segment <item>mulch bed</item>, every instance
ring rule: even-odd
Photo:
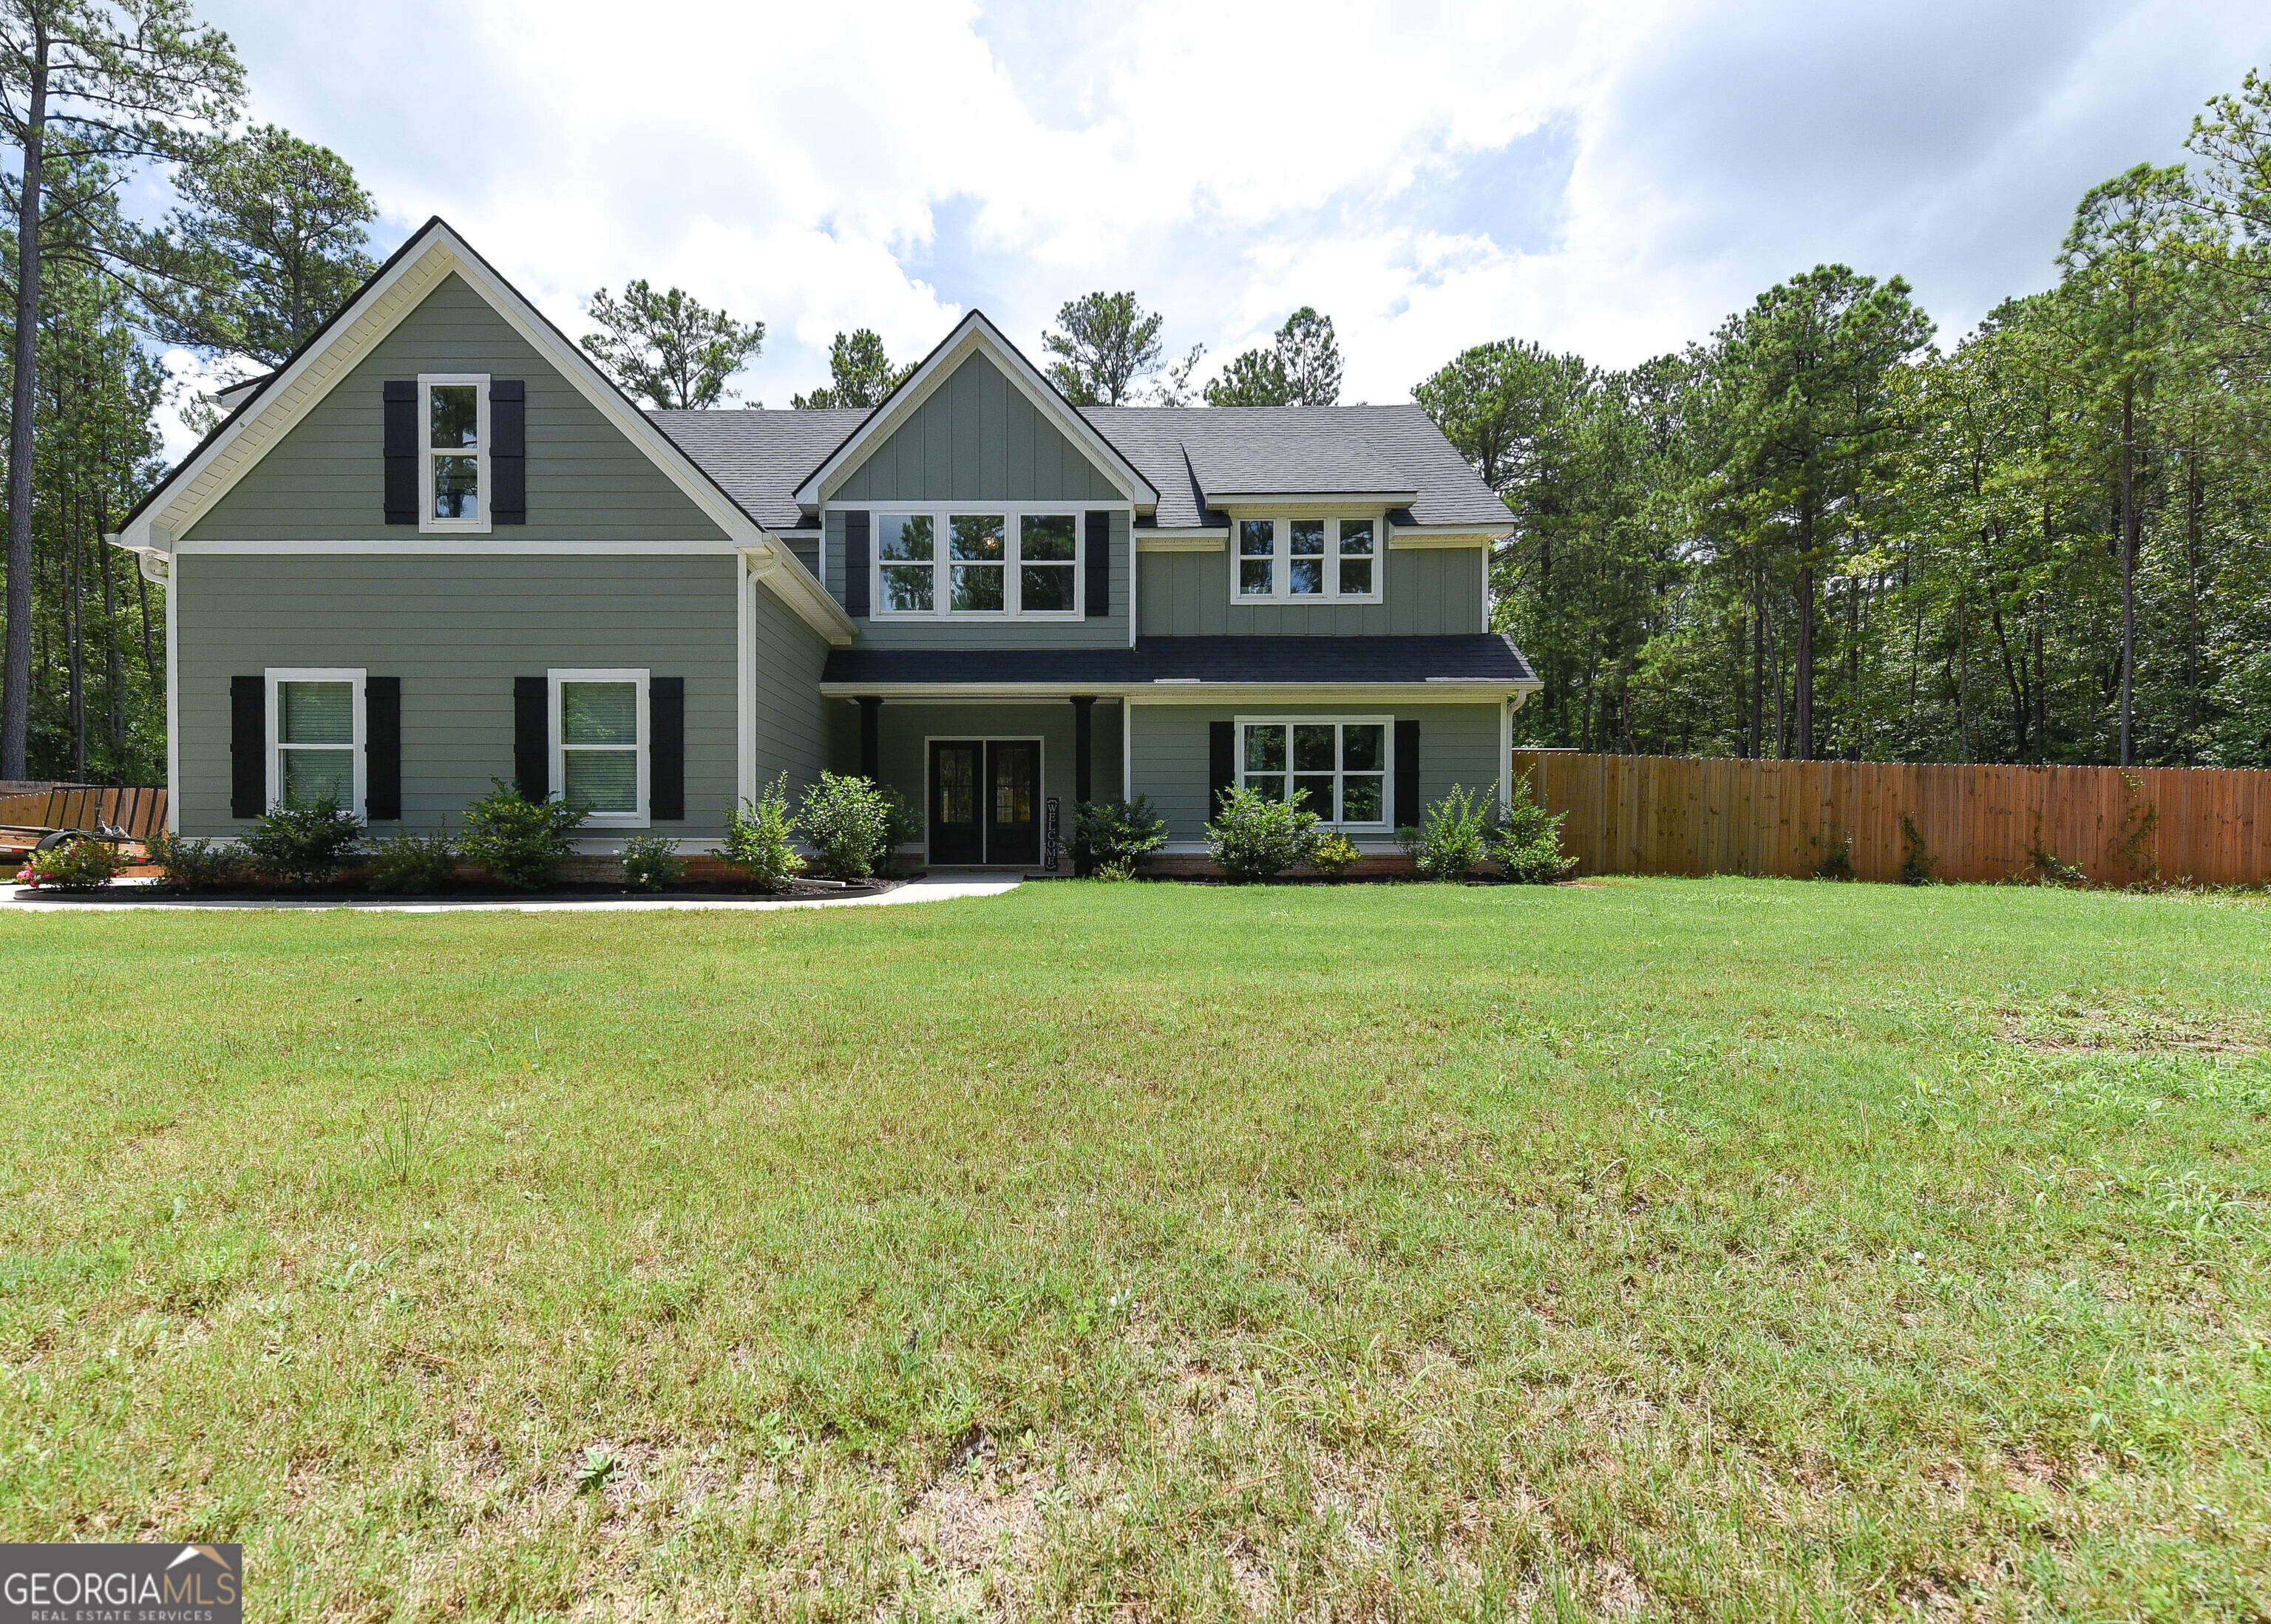
[[[160,885],[114,885],[90,891],[68,892],[47,887],[18,890],[18,901],[158,904],[183,902],[319,902],[378,905],[620,901],[824,900],[874,897],[897,889],[913,875],[840,884],[795,882],[783,890],[767,891],[745,883],[685,882],[657,892],[604,883],[566,883],[531,891],[468,886],[430,894],[382,893],[349,883],[309,887],[230,885],[197,891],[177,890]]]

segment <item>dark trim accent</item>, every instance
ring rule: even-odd
[[[1110,589],[1112,571],[1110,526],[1111,513],[1107,510],[1087,510],[1085,517],[1085,538],[1087,551],[1085,564],[1086,585],[1084,615],[1091,618],[1107,616],[1110,612]]]
[[[383,513],[385,524],[415,525],[418,522],[417,414],[418,390],[416,380],[388,379],[383,383]]]
[[[1394,822],[1397,829],[1418,826],[1421,816],[1419,778],[1419,722],[1412,719],[1398,719],[1394,725]]]
[[[1220,810],[1220,797],[1236,785],[1235,724],[1227,720],[1215,720],[1209,723],[1209,793],[1207,802],[1207,818],[1210,823]]]
[[[853,618],[867,618],[870,615],[870,514],[865,510],[850,510],[844,515],[845,555],[844,606],[846,615]],[[942,537],[937,545],[944,545]]]
[[[491,473],[494,488],[488,503],[491,522],[502,525],[525,525],[526,519],[525,455],[525,380],[492,380],[490,386],[491,427]]]
[[[880,710],[883,701],[878,696],[861,696],[857,702],[860,707],[860,768],[861,775],[873,781],[880,782]]]
[[[514,741],[516,785],[523,799],[540,803],[549,799],[549,682],[547,676],[519,676],[514,679]]]
[[[681,676],[651,676],[649,680],[650,727],[649,753],[649,820],[675,822],[685,820],[685,679]]]
[[[877,647],[862,643],[829,652],[822,680],[850,691],[875,690],[899,684],[1049,684],[1061,695],[1178,678],[1211,684],[1345,685],[1418,684],[1433,678],[1457,679],[1429,690],[1428,702],[1495,704],[1508,689],[1533,686],[1536,678],[1518,651],[1500,634],[1350,637],[1240,635],[1142,637],[1135,645],[1062,648]]]
[[[266,682],[264,675],[234,675],[230,680],[231,738],[231,817],[256,818],[266,812]]]
[[[1076,802],[1090,802],[1093,798],[1093,735],[1092,711],[1096,701],[1094,696],[1075,696],[1070,699],[1075,711],[1075,763]]]
[[[366,679],[366,801],[363,815],[366,822],[398,820],[401,816],[401,679],[398,676],[370,676]]]

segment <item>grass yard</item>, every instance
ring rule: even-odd
[[[0,1091],[0,1538],[242,1540],[253,1618],[1061,1616],[2253,1619],[2271,1608],[2271,907],[2230,899],[1713,880],[1536,890],[1033,885],[994,901],[776,914],[375,915],[243,913],[0,917],[0,954],[16,996]]]

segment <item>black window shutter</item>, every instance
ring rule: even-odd
[[[658,676],[650,678],[650,818],[653,821],[683,821],[685,817],[684,752],[684,677]]]
[[[231,816],[240,818],[256,818],[266,812],[266,683],[263,675],[237,675],[231,678]]]
[[[1091,618],[1110,615],[1111,549],[1110,527],[1111,514],[1102,510],[1086,512],[1086,600],[1084,615]]]
[[[416,525],[418,521],[417,414],[418,388],[415,380],[392,379],[383,383],[384,522],[389,525]]]
[[[845,514],[845,607],[847,615],[857,619],[870,615],[869,597],[870,554],[869,540],[869,514],[862,510]],[[944,538],[940,538],[937,545],[944,545]]]
[[[1419,725],[1417,719],[1403,719],[1396,721],[1394,739],[1395,769],[1395,823],[1399,828],[1417,826],[1420,821],[1419,753]]]
[[[548,679],[542,676],[524,676],[514,679],[515,772],[518,791],[525,800],[539,803],[549,799]]]
[[[366,821],[392,821],[401,817],[400,679],[395,676],[370,676],[366,682]]]
[[[525,388],[524,380],[492,380],[490,386],[491,436],[491,476],[494,488],[488,502],[492,524],[525,525]]]
[[[1236,786],[1236,769],[1234,725],[1230,720],[1210,722],[1208,818],[1211,821],[1220,811],[1220,795]]]

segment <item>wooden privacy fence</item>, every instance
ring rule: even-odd
[[[21,830],[93,829],[98,822],[120,827],[138,840],[164,829],[168,791],[156,787],[110,787],[59,785],[26,794],[0,794],[0,828]]]
[[[2261,884],[2271,881],[2271,771],[1802,762],[1606,756],[1516,749],[1512,768],[1548,810],[1565,814],[1563,845],[1583,873],[1818,875],[1843,852],[1858,879],[1898,882],[1911,857],[1911,828],[1936,879],[1979,882],[2043,875],[2045,858],[2100,883]]]

